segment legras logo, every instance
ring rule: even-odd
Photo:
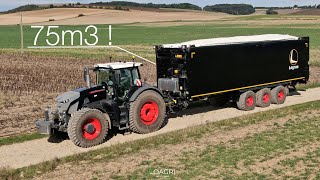
[[[164,169],[152,169],[150,170],[150,174],[155,176],[158,177],[169,177],[175,175],[176,172],[175,169],[168,169],[162,168]]]

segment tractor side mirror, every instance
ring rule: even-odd
[[[84,75],[83,73],[84,79],[84,80],[86,83],[87,87],[90,87],[90,83],[91,85],[90,80],[90,76],[89,72],[90,74],[89,69],[87,66],[84,70]]]

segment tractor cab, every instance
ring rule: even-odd
[[[129,62],[115,62],[113,63],[97,64],[94,66],[94,70],[96,74],[96,82],[98,86],[101,85],[106,85],[108,94],[108,97],[112,97],[112,98],[116,97],[121,100],[122,99],[124,100],[125,98],[128,94],[131,89],[135,87],[140,87],[141,85],[140,75],[138,67],[143,65],[141,64],[143,63]]]

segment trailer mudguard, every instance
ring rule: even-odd
[[[143,92],[148,90],[152,90],[158,92],[163,98],[163,95],[161,91],[157,88],[148,84],[143,84],[143,86],[137,89],[131,96],[129,100],[129,102],[132,102],[136,100],[139,95]]]

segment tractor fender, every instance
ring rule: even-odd
[[[108,115],[108,110],[109,110],[113,109],[112,105],[107,102],[103,100],[99,100],[101,101],[97,101],[87,104],[86,104],[82,107],[85,108],[96,109],[100,111],[108,116],[107,121],[108,119],[109,127],[110,130],[112,126],[111,121]]]
[[[150,90],[152,90],[160,94],[162,98],[163,97],[164,97],[162,92],[157,88],[153,86],[146,84],[143,85],[143,86],[139,88],[133,93],[129,99],[129,102],[132,102],[136,100],[139,95],[145,91]]]

